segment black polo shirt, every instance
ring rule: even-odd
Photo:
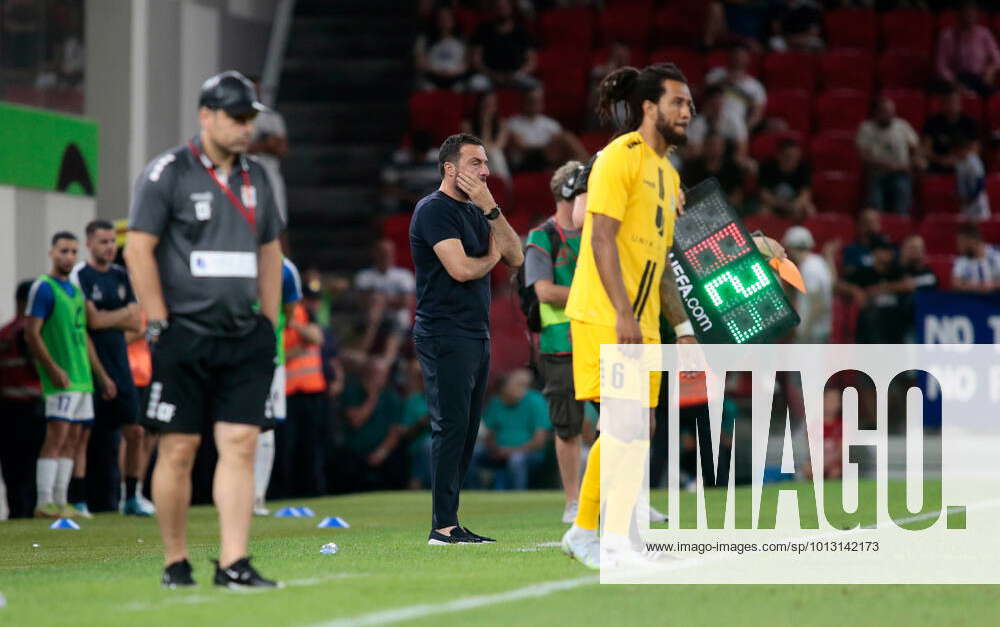
[[[489,247],[490,227],[485,215],[471,203],[455,200],[439,190],[421,199],[417,204],[411,221],[409,235],[416,276],[416,316],[413,337],[454,336],[489,339],[490,275],[464,282],[454,281],[432,248],[445,239],[459,239],[468,257],[481,257],[486,255]]]

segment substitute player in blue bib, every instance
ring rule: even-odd
[[[266,416],[282,423],[287,417],[284,334],[289,323],[293,318],[295,303],[302,300],[302,284],[298,269],[288,257],[283,257],[282,274],[282,306],[279,312],[278,323],[275,330],[276,344],[275,372],[265,410]],[[275,430],[269,430],[259,435],[254,469],[255,491],[254,514],[258,516],[266,516],[270,513],[265,503],[267,489],[269,485],[275,457]]]
[[[89,334],[101,363],[116,385],[118,393],[110,402],[95,398],[95,416],[98,426],[109,431],[121,429],[125,450],[124,470],[125,484],[125,502],[123,513],[127,515],[151,516],[154,511],[137,498],[137,486],[141,478],[144,430],[140,425],[139,397],[130,370],[124,333],[128,331],[137,332],[141,329],[141,314],[125,268],[112,262],[117,255],[116,232],[113,224],[104,220],[94,220],[86,226],[86,245],[90,253],[90,260],[77,264],[70,278],[81,290],[85,299]],[[94,439],[100,439],[101,428],[94,433]],[[98,447],[104,443],[94,441],[93,446]],[[116,449],[112,459],[118,460]]]

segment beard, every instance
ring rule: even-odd
[[[656,123],[656,129],[661,135],[668,145],[675,147],[682,147],[686,145],[687,141],[687,137],[686,132],[682,132],[678,133],[673,125],[668,122],[662,114],[658,112]]]

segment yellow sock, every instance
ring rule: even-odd
[[[597,530],[600,511],[600,438],[597,438],[589,453],[580,491],[578,514],[574,523],[579,527],[589,530]]]

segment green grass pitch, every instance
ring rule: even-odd
[[[379,625],[434,626],[541,625],[563,627],[598,625],[729,625],[948,626],[997,624],[1000,608],[995,588],[980,586],[729,586],[683,585],[683,571],[678,571],[678,585],[599,586],[595,574],[564,556],[554,543],[562,536],[560,493],[463,493],[462,520],[475,531],[498,538],[496,545],[429,547],[425,544],[429,521],[429,494],[422,492],[364,494],[285,503],[312,507],[318,518],[254,519],[251,553],[262,572],[290,584],[277,591],[243,593],[213,588],[211,559],[216,552],[216,526],[213,508],[197,507],[191,512],[190,547],[199,587],[186,592],[160,589],[161,548],[155,521],[104,514],[91,521],[81,521],[81,531],[50,530],[46,520],[0,522],[0,593],[6,597],[6,607],[0,609],[0,626],[134,626]],[[343,516],[353,526],[349,529],[316,529],[319,516]],[[319,554],[322,543],[338,542],[339,555]]]

